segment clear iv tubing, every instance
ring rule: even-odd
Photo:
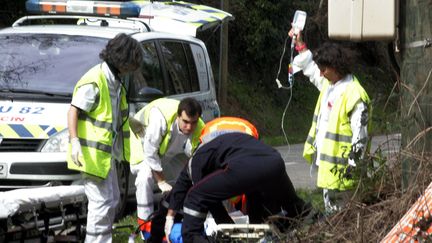
[[[287,151],[284,156],[283,159],[286,160],[291,149],[290,145],[286,132],[285,133],[284,122],[287,110],[290,104],[292,97],[292,90],[290,87],[290,92],[288,101],[284,109],[281,120],[281,127],[284,137],[286,143],[288,148]]]
[[[281,84],[278,78],[281,70],[282,62],[284,54],[285,54],[287,42],[289,38],[289,36],[287,36],[285,40],[285,42],[282,54],[280,58],[278,71],[277,74],[276,81],[278,85],[278,88],[289,89],[290,91],[289,98],[287,103],[284,109],[283,114],[281,120],[281,127],[284,137],[285,140],[287,144],[288,149],[284,156],[283,156],[285,161],[286,160],[291,149],[289,141],[287,135],[285,131],[284,124],[285,117],[292,98],[292,90],[294,78],[293,80],[293,74],[288,69],[288,79],[290,86],[286,87]],[[291,50],[290,65],[292,64],[294,52],[295,35],[294,34],[291,44]]]
[[[297,35],[294,34],[292,38],[290,49],[290,69],[288,71],[288,82],[290,83],[290,87],[294,86],[293,85],[294,79],[294,74],[292,72],[292,68],[294,52],[295,43]]]
[[[287,89],[291,89],[293,86],[294,81],[294,77],[293,73],[291,73],[292,68],[292,64],[293,60],[294,50],[296,35],[293,35],[290,48],[291,48],[290,53],[290,65],[288,71],[288,80],[289,86],[283,86],[278,78],[280,74],[281,71],[282,61],[286,51],[286,47],[289,36],[286,37],[284,44],[283,51],[280,58],[279,63],[276,79],[275,80],[277,84],[278,88]]]

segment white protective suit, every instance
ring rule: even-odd
[[[91,243],[98,242],[105,243],[112,242],[112,226],[114,222],[117,207],[120,197],[116,169],[116,163],[123,160],[123,140],[121,130],[121,123],[120,98],[121,84],[117,81],[106,63],[102,63],[102,70],[107,80],[109,88],[112,105],[113,123],[113,127],[116,128],[115,136],[113,140],[113,149],[111,161],[111,169],[106,179],[99,178],[83,173],[84,188],[88,201],[88,210],[85,242]],[[98,104],[99,94],[99,90],[97,86],[93,84],[87,84],[78,88],[77,93],[73,96],[72,105],[84,111],[91,111]]]
[[[167,128],[167,123],[162,113],[157,107],[153,107],[150,112],[148,125],[145,130],[144,140],[142,139],[144,155],[144,161],[138,164],[131,164],[131,173],[136,176],[135,184],[136,188],[137,210],[137,217],[143,220],[147,220],[154,210],[153,188],[155,187],[152,171],[163,171],[166,181],[174,181],[187,161],[185,156],[178,156],[184,153],[187,157],[191,156],[192,151],[191,135],[184,135],[179,129],[177,118],[171,127]],[[164,136],[168,131],[167,129],[171,130],[171,138],[169,142],[167,151],[162,158],[159,155],[160,144]]]

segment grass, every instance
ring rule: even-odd
[[[317,189],[297,189],[296,191],[297,195],[301,198],[306,202],[310,202],[315,209],[321,212],[324,212],[324,204],[322,194],[322,189],[321,189],[315,188]]]
[[[234,77],[230,77],[227,104],[221,104],[222,116],[235,116],[245,118],[254,124],[257,128],[263,141],[272,146],[279,146],[287,144],[286,137],[291,144],[304,142],[311,124],[314,108],[319,94],[316,88],[307,80],[303,77],[299,76],[291,92],[289,91],[270,87],[255,85],[250,85],[249,83]],[[371,123],[371,135],[386,134],[400,131],[400,124],[394,121],[399,121],[398,100],[398,95],[391,92],[391,87],[373,87],[372,76],[377,76],[362,74],[360,78],[371,98],[373,111]],[[284,132],[282,129],[282,118],[283,124]]]
[[[312,87],[307,84],[302,86],[294,87],[291,99],[290,98],[291,92],[284,90],[274,89],[270,89],[266,87],[253,86],[243,81],[232,78],[229,85],[228,99],[227,104],[221,104],[222,116],[235,116],[245,118],[254,124],[257,128],[261,138],[268,144],[273,146],[286,145],[286,141],[282,127],[282,118],[284,129],[290,144],[304,142],[309,128],[315,103],[318,93],[313,93],[309,96],[309,91]],[[290,99],[290,102],[283,117],[285,108]]]
[[[286,140],[284,136],[265,136],[261,138],[263,142],[271,146],[280,146],[285,145],[287,144]],[[291,143],[291,142],[289,139],[288,141]]]
[[[134,237],[134,242],[138,243],[142,243],[142,241],[139,235],[134,235],[134,230],[138,227],[137,220],[136,212],[133,212],[135,213],[126,216],[120,220],[119,221],[119,222],[114,224],[115,229],[113,235],[113,242],[120,242],[118,243],[128,242],[129,237]]]

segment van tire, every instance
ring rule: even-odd
[[[126,162],[121,162],[116,165],[117,169],[118,187],[119,185],[120,196],[119,203],[117,207],[116,217],[116,221],[122,218],[127,204],[128,199],[129,187],[129,175],[130,171],[129,164]]]

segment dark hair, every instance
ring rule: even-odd
[[[197,115],[200,116],[202,115],[202,108],[200,104],[196,99],[187,97],[181,100],[178,107],[177,114],[178,116],[182,116],[181,115],[184,110],[185,112],[188,116],[193,117]]]
[[[100,52],[99,57],[106,62],[111,65],[118,69],[127,68],[137,69],[142,61],[142,51],[139,42],[133,38],[123,33],[120,33],[108,42],[104,49]]]
[[[333,68],[343,77],[352,72],[352,60],[347,50],[344,49],[340,44],[332,42],[327,42],[322,45],[314,52],[313,59],[318,66],[330,67]]]

